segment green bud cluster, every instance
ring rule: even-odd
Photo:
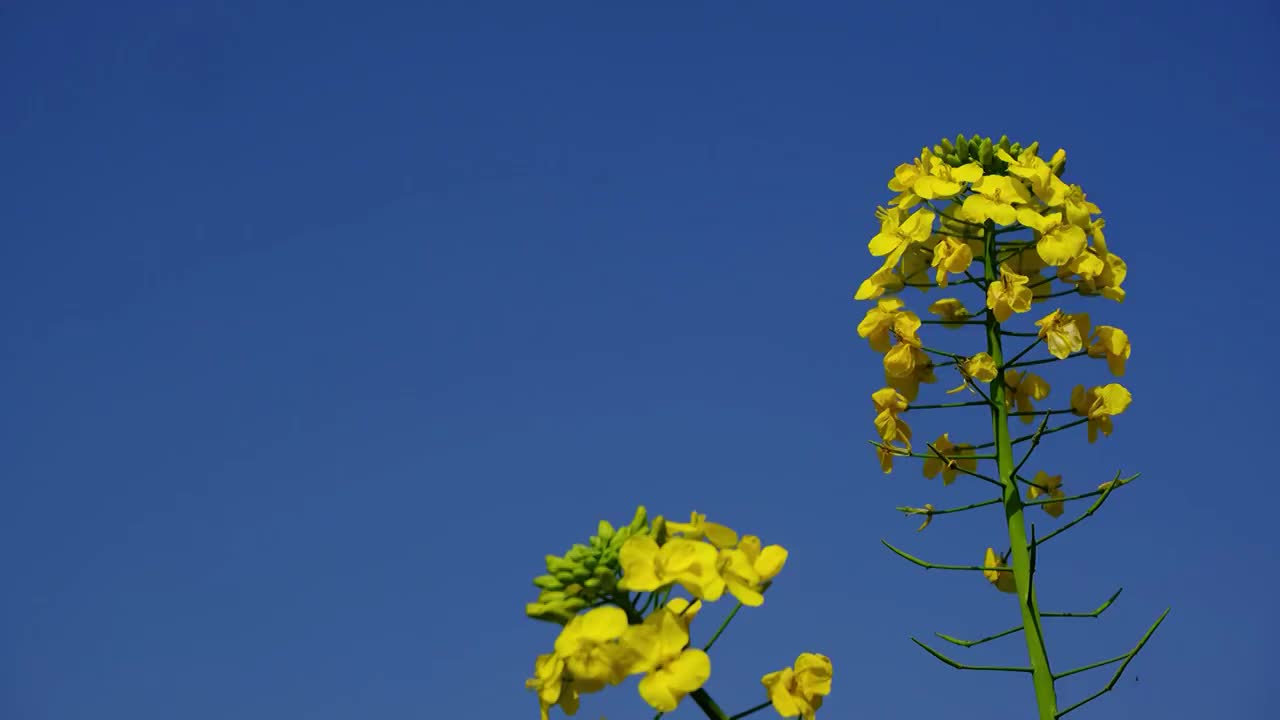
[[[997,156],[996,149],[1002,149],[1015,158],[1027,150],[1038,151],[1039,145],[1038,140],[1025,147],[1019,143],[1010,141],[1007,135],[1003,135],[997,140],[975,134],[967,138],[962,134],[958,134],[954,141],[945,137],[932,149],[934,154],[953,167],[957,167],[973,162],[980,164],[985,174],[1006,174],[1008,164]],[[1050,161],[1050,167],[1056,176],[1061,177],[1065,169],[1065,160]]]
[[[616,529],[607,521],[600,520],[596,533],[584,544],[575,544],[562,556],[546,555],[545,562],[547,573],[534,578],[533,583],[540,591],[537,601],[526,605],[526,615],[532,618],[564,625],[581,610],[599,603],[617,593],[616,583],[621,576],[619,551],[627,539],[638,536],[654,536],[660,543],[665,533],[665,523],[660,515],[650,524],[645,506],[640,506],[629,524]]]

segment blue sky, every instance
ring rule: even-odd
[[[853,332],[863,309],[849,298],[875,264],[865,251],[891,170],[945,134],[1004,134],[1069,149],[1068,172],[1104,210],[1109,242],[1129,263],[1128,302],[1090,304],[1096,318],[1128,329],[1135,348],[1126,382],[1136,402],[1102,443],[1055,435],[1040,457],[1076,489],[1126,469],[1144,477],[1040,557],[1041,604],[1067,610],[1093,607],[1121,585],[1125,594],[1101,620],[1051,626],[1050,650],[1060,668],[1124,652],[1166,605],[1174,612],[1118,688],[1079,717],[1261,717],[1276,704],[1276,541],[1272,526],[1270,269],[1280,260],[1265,211],[1280,186],[1277,12],[1263,3],[996,5],[824,3],[321,3],[38,2],[0,10],[0,234],[2,555],[7,577],[0,598],[0,716],[22,720],[532,717],[537,705],[521,683],[555,632],[522,616],[543,556],[586,538],[599,518],[627,520],[638,503],[674,517],[694,510],[791,548],[791,560],[763,608],[743,614],[716,648],[710,691],[733,713],[760,701],[759,676],[810,650],[834,658],[836,689],[820,717],[1025,717],[1032,692],[1024,677],[961,674],[932,661],[907,640],[937,631],[973,637],[1014,623],[1015,607],[973,575],[926,573],[888,554],[881,537],[942,562],[973,562],[1000,537],[999,513],[951,516],[919,536],[894,505],[983,500],[984,487],[926,481],[914,467],[884,477],[867,445],[879,360]],[[650,717],[630,686],[589,699],[580,717]],[[981,415],[931,416],[917,433],[981,431]],[[1026,648],[1016,639],[968,652],[974,662],[1018,662]],[[1080,698],[1107,679],[1103,670],[1063,682],[1064,699]],[[1071,369],[1105,381],[1099,364]]]

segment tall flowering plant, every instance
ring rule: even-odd
[[[882,471],[890,473],[897,459],[921,459],[923,474],[949,485],[960,478],[990,485],[994,496],[982,502],[946,508],[904,506],[897,509],[922,518],[921,531],[939,516],[1000,505],[1007,550],[986,549],[981,565],[940,564],[923,560],[885,542],[894,553],[923,568],[979,573],[997,590],[1017,597],[1020,624],[976,641],[937,634],[955,646],[972,647],[1021,632],[1026,640],[1028,665],[999,667],[964,664],[913,638],[914,642],[947,665],[964,670],[1024,673],[1032,677],[1040,720],[1060,718],[1109,691],[1169,612],[1165,610],[1133,648],[1115,657],[1068,670],[1053,670],[1042,623],[1046,618],[1097,617],[1113,603],[1119,592],[1089,613],[1042,611],[1035,587],[1038,548],[1095,513],[1115,493],[1138,478],[1119,474],[1089,491],[1068,495],[1061,473],[1024,471],[1035,450],[1049,436],[1075,429],[1093,443],[1112,434],[1114,421],[1131,405],[1131,392],[1118,382],[1075,386],[1055,408],[1050,404],[1051,386],[1038,370],[1078,359],[1104,361],[1106,373],[1121,378],[1131,353],[1129,337],[1120,327],[1094,323],[1088,314],[1054,308],[1054,299],[1074,295],[1123,303],[1127,264],[1109,248],[1100,211],[1079,185],[1064,181],[1066,154],[1061,148],[1047,161],[1038,156],[1038,145],[959,135],[897,167],[887,187],[898,194],[876,213],[881,225],[867,247],[881,265],[859,287],[854,299],[874,302],[856,329],[883,358],[885,386],[872,393],[876,451]],[[969,443],[948,432],[921,444],[905,419],[910,413],[970,407],[989,410],[991,439]],[[1055,683],[1066,676],[1115,664],[1111,680],[1095,693],[1060,710]],[[907,307],[900,293],[907,288],[976,290],[976,302],[950,296],[930,303],[925,320]],[[971,328],[982,337],[964,352],[934,348],[925,328],[945,330]],[[918,402],[922,385],[937,383],[939,373],[953,373],[958,384],[946,394],[968,393],[971,399],[937,403]],[[1093,500],[1084,512],[1047,533],[1038,534],[1027,513],[1037,508],[1056,521],[1071,501]],[[1011,420],[1035,429],[1015,436]],[[976,441],[976,428],[962,436]]]
[[[761,679],[765,700],[731,716],[723,710],[705,687],[711,675],[710,650],[742,607],[761,607],[766,592],[785,565],[788,553],[781,545],[764,545],[757,536],[742,535],[695,512],[687,523],[648,518],[646,508],[640,507],[629,524],[618,528],[603,520],[587,543],[574,545],[564,556],[545,556],[546,573],[533,579],[539,598],[525,607],[527,616],[559,625],[552,651],[538,656],[526,686],[537,694],[542,720],[557,706],[567,715],[576,715],[581,695],[598,692],[636,676],[638,695],[656,711],[655,720],[689,698],[711,720],[738,720],[772,706],[782,717],[812,720],[831,690],[832,664],[824,654],[801,653],[792,666],[767,673]],[[737,603],[700,648],[691,643],[693,625],[704,606],[728,597]]]

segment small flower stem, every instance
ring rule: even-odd
[[[949,321],[951,320],[938,320],[922,319],[920,323],[931,325],[944,325],[948,326],[961,325],[985,325],[985,321],[981,320]]]
[[[914,508],[907,506],[900,506],[895,509],[909,515],[919,515],[923,514],[932,515],[940,515],[961,512],[992,505],[1002,502],[1002,498],[994,498],[989,500],[963,506],[923,512],[918,512],[919,508]]]
[[[766,708],[767,708],[773,703],[769,700],[767,700],[762,703],[749,709],[736,714],[730,717],[729,720],[739,720]]]
[[[884,443],[875,441],[867,441],[871,444],[877,447],[891,451],[895,456],[902,457],[908,457],[922,459],[935,459],[937,456],[933,454],[915,453],[897,449]],[[964,459],[987,460],[994,460],[997,456],[990,454],[966,454],[962,456]]]
[[[1028,667],[994,666],[985,666],[969,665],[958,662],[944,655],[914,637],[911,638],[913,642],[942,662],[954,668],[964,670],[986,671],[1032,673],[1034,668]]]
[[[1103,688],[1086,698],[1057,713],[1055,717],[1059,718],[1112,690],[1129,664],[1143,648],[1160,625],[1168,615],[1171,609],[1166,609],[1144,635],[1135,647],[1125,656],[1123,661],[1110,680]],[[1101,664],[1109,664],[1108,661]]]
[[[1071,528],[1094,514],[1102,505],[1107,499],[1114,489],[1118,487],[1119,474],[1118,472],[1112,483],[1105,488],[1091,506],[1081,515],[1050,533],[1039,539],[1035,544],[1040,545]]]
[[[1002,370],[1016,366],[1018,360],[1020,359],[1040,344],[1042,338],[1038,337],[1036,339],[1001,367]]]
[[[920,405],[912,404],[908,405],[907,410],[913,410],[936,409],[964,407],[977,406],[983,406],[987,405],[987,401],[967,401],[965,402],[960,402]]]
[[[1012,361],[1003,367],[1007,368],[1022,367],[1051,363],[1060,361],[1060,359],[1052,356],[1051,357],[1027,361],[1019,363]],[[1087,351],[1081,351],[1069,354],[1066,358],[1061,359],[1064,360],[1087,355]],[[1027,352],[1025,351],[1014,358],[1015,361]]]
[[[1039,426],[1033,435],[1030,446],[1019,463],[1013,469],[1013,474],[1016,478],[1021,469],[1029,459],[1039,443],[1042,436],[1046,429],[1051,412],[1046,412]]]
[[[1073,287],[1073,288],[1069,290],[1065,290],[1049,294],[1042,296],[1041,300],[1042,299],[1054,298],[1078,293],[1078,289]]]
[[[699,707],[710,720],[729,720],[729,716],[725,713],[704,689],[700,688],[690,693],[690,696]]]
[[[980,571],[1013,572],[1012,568],[1005,567],[993,568],[995,567],[975,566],[947,565],[928,562],[911,555],[895,547],[886,541],[881,540],[882,544],[899,556],[917,565],[926,569],[934,569],[958,571]]]
[[[925,352],[950,358],[961,361],[969,359],[966,356],[958,354],[922,346],[920,349]]]
[[[1041,618],[1097,618],[1112,605],[1122,592],[1122,587],[1097,608],[1088,612],[1041,612]],[[934,633],[937,637],[951,643],[965,647],[971,647],[1002,638],[1023,630],[1023,626],[1019,625],[978,640],[963,640],[940,633]],[[1056,675],[1055,679],[1065,676],[1065,673]]]
[[[1009,431],[1004,374],[998,372],[990,385],[989,394],[992,400],[992,424],[997,457],[998,475],[1002,487],[1006,524],[1012,550],[1011,559],[1030,663],[1030,668],[1037,701],[1039,720],[1054,720],[1057,713],[1055,684],[1042,633],[1038,606],[1032,586],[1031,558],[1028,549],[1023,504],[1014,471],[1012,441]],[[987,337],[988,351],[997,367],[1004,367],[1002,337],[997,320],[990,312],[987,316]],[[993,260],[997,254],[994,222],[988,221],[985,226],[984,256]],[[987,282],[995,281],[994,261],[984,264]]]
[[[1034,332],[1008,331],[1010,330],[999,329],[1002,336],[1013,337],[1038,337],[1038,333]]]
[[[739,601],[734,608],[722,622],[713,635],[703,647],[703,651],[710,651],[712,647],[744,605]]]

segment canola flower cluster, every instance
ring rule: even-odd
[[[786,563],[787,551],[780,545],[763,545],[758,536],[740,535],[694,511],[687,523],[668,521],[660,516],[649,522],[645,508],[640,506],[630,524],[616,530],[604,520],[586,545],[576,545],[562,557],[546,556],[547,574],[533,579],[540,592],[538,600],[526,606],[527,616],[563,625],[551,652],[537,656],[533,676],[525,685],[538,695],[542,720],[547,720],[551,707],[559,706],[567,715],[577,714],[581,695],[597,692],[637,675],[639,696],[660,713],[673,711],[691,693],[711,718],[726,718],[702,688],[711,675],[710,648],[733,614],[702,649],[690,647],[690,628],[704,605],[731,595],[740,606],[756,607],[763,604],[763,594]],[[831,688],[831,662],[823,654],[803,653],[792,667],[765,674],[762,680],[768,700],[739,717],[771,705],[782,716],[812,720]],[[671,597],[676,586],[683,589],[690,597]]]
[[[1035,438],[1084,423],[1089,443],[1113,432],[1113,419],[1129,406],[1132,394],[1120,383],[1073,387],[1067,408],[1043,409],[1051,390],[1048,380],[1025,367],[1077,357],[1103,359],[1112,375],[1122,377],[1132,350],[1128,336],[1120,327],[1093,324],[1089,315],[1055,309],[1035,319],[1033,332],[1010,331],[1005,324],[1033,312],[1033,308],[1061,295],[1098,296],[1122,303],[1128,265],[1108,245],[1100,211],[1080,186],[1063,181],[1067,155],[1061,148],[1047,161],[1038,156],[1038,142],[1024,147],[1005,138],[948,138],[897,168],[887,187],[898,194],[876,213],[881,225],[867,247],[882,264],[857,289],[855,300],[875,300],[856,330],[883,359],[885,386],[872,394],[880,469],[891,473],[895,457],[922,457],[924,475],[951,484],[958,475],[977,475],[979,460],[998,458],[978,452],[998,444],[957,442],[946,432],[917,453],[906,416],[909,410],[987,404],[994,410],[997,393],[1006,415],[1031,425],[1039,415],[1045,420]],[[971,325],[986,328],[989,347],[974,353],[953,353],[928,346],[921,329],[930,324],[949,330]],[[923,291],[970,285],[982,293],[982,309],[974,312],[958,297],[941,298],[928,305],[928,320],[907,309],[901,294],[908,286]],[[1032,479],[1017,478],[1029,486],[1027,498],[1055,518],[1063,514],[1063,477],[1040,471]],[[937,383],[937,372],[945,368],[957,372],[959,383],[946,394],[968,391],[980,400],[945,404],[916,405],[921,385]],[[987,579],[1000,590],[1014,592],[1014,579],[1003,558],[989,548],[984,563]],[[996,360],[1000,350],[991,343],[1012,337],[1034,338],[1026,348],[1007,360]],[[1072,414],[1079,419],[1054,429],[1045,426],[1051,415]],[[1026,354],[1041,346],[1049,357],[1019,362]],[[934,518],[932,504],[911,511],[926,516],[923,528]]]

